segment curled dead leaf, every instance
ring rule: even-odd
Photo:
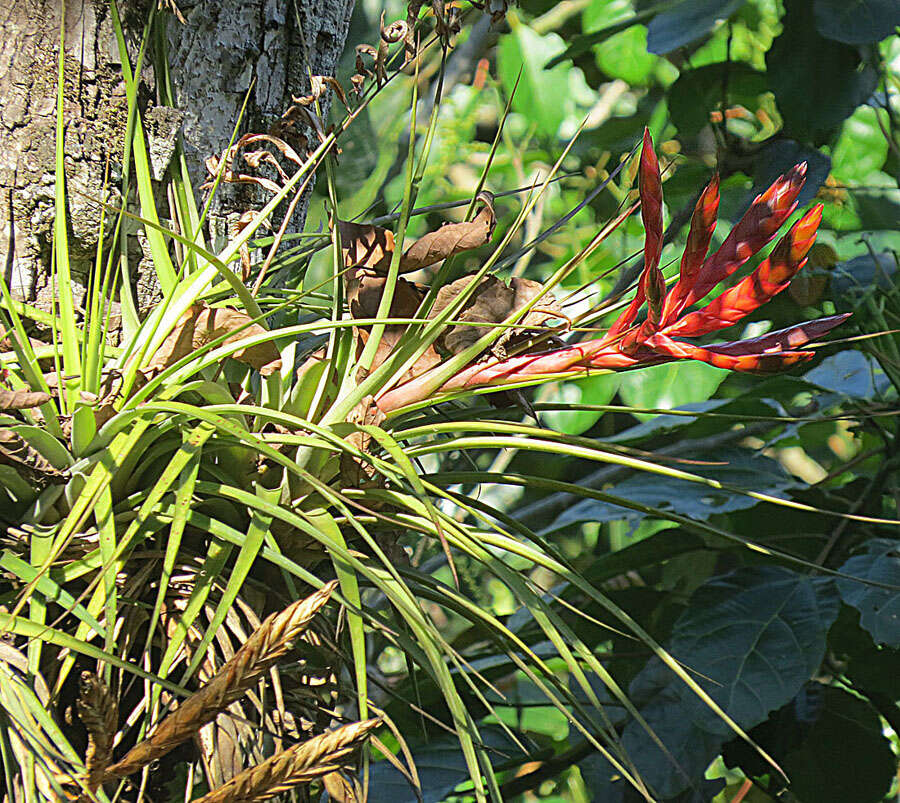
[[[478,200],[482,202],[482,208],[472,221],[446,224],[437,230],[423,236],[409,247],[403,255],[400,262],[400,271],[411,272],[434,264],[449,257],[485,244],[490,241],[496,224],[493,193],[482,191],[478,196]]]
[[[255,184],[275,194],[281,190],[280,185],[272,179],[235,171],[235,163],[239,154],[252,169],[258,169],[263,162],[273,165],[282,180],[287,180],[287,174],[280,165],[274,155],[268,148],[272,146],[285,158],[299,166],[303,164],[303,160],[294,148],[281,138],[272,134],[250,134],[243,136],[233,145],[221,154],[208,157],[204,163],[210,178],[200,188],[207,189],[212,187],[217,176],[221,174],[221,181],[229,183],[250,183]],[[246,148],[252,145],[263,145],[262,149],[241,153]],[[285,118],[292,109],[299,108],[293,106],[286,112]]]
[[[387,271],[394,251],[394,235],[390,230],[371,224],[361,224],[344,221],[338,221],[342,252],[345,267],[361,266],[381,271]]]
[[[214,339],[227,335],[220,345],[232,344],[266,332],[266,330],[244,313],[230,308],[210,308],[199,303],[189,308],[176,324],[173,330],[159,348],[147,367],[148,371],[161,370],[199,349]],[[242,348],[232,354],[232,358],[248,365],[257,370],[265,377],[281,369],[280,353],[272,342],[267,341]]]
[[[454,320],[465,322],[447,329],[439,339],[444,350],[452,354],[457,354],[469,347],[490,331],[494,325],[502,323],[513,313],[523,308],[535,299],[543,290],[542,283],[514,276],[508,285],[495,276],[485,276],[459,312],[454,316]],[[546,324],[549,320],[565,318],[559,303],[552,294],[546,293],[541,298],[539,304],[532,308],[516,326],[503,332],[492,348],[493,353],[499,353],[522,332],[536,329]],[[468,275],[440,288],[429,317],[436,317],[456,300],[460,294],[468,288],[474,277]],[[486,324],[482,327],[464,324]]]
[[[24,480],[36,488],[42,489],[52,484],[66,484],[68,477],[67,473],[55,468],[46,458],[15,431],[7,428],[0,428],[0,465],[7,465],[17,470]]]
[[[0,387],[0,411],[27,409],[38,407],[43,404],[50,401],[51,397],[48,393],[26,390],[7,390]]]
[[[328,87],[331,87],[344,105],[348,108],[345,94],[343,88],[336,78],[332,76],[322,75],[313,75],[309,77],[310,83],[310,94],[299,97],[292,96],[293,103],[302,106],[311,106],[324,95]]]

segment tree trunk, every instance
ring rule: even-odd
[[[138,100],[147,133],[154,179],[163,179],[176,137],[180,134],[195,189],[205,175],[204,160],[226,148],[249,88],[250,96],[240,129],[264,131],[290,106],[291,96],[308,92],[308,75],[332,75],[345,41],[354,0],[178,0],[184,24],[165,10],[170,72],[178,109],[160,106],[149,54],[145,55]],[[0,15],[0,185],[3,191],[0,255],[9,252],[8,202],[11,198],[15,238],[15,258],[10,275],[4,277],[16,297],[48,310],[51,304],[50,257],[52,249],[57,78],[61,12],[61,0],[13,0]],[[72,271],[79,303],[98,242],[101,196],[107,159],[111,167],[108,203],[119,205],[117,166],[121,165],[127,108],[119,54],[107,0],[71,0],[65,3],[65,145]],[[150,5],[147,0],[119,3],[133,65]],[[169,217],[164,193],[158,201],[160,219]],[[152,283],[153,276],[137,277],[135,284]],[[304,211],[300,209],[294,225],[301,225]],[[220,207],[220,219],[230,210]]]

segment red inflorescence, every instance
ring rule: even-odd
[[[535,354],[527,354],[503,360],[493,359],[470,365],[446,383],[440,390],[510,384],[552,374],[588,372],[592,369],[619,370],[683,359],[697,360],[729,370],[758,373],[778,371],[811,358],[814,352],[801,348],[842,323],[849,316],[839,315],[810,321],[752,339],[701,346],[682,338],[695,338],[732,325],[785,289],[804,264],[823,214],[819,204],[792,226],[769,255],[752,273],[698,310],[683,314],[685,309],[703,299],[716,285],[736,271],[769,242],[797,207],[797,198],[805,182],[806,163],[795,165],[756,199],[716,252],[706,256],[716,223],[719,199],[718,176],[714,176],[696,203],[677,281],[667,293],[659,264],[663,244],[662,191],[659,167],[649,132],[645,131],[639,171],[639,185],[642,217],[645,229],[644,268],[634,299],[602,338]],[[402,386],[379,399],[379,406],[388,410],[415,400],[413,387]],[[644,320],[637,323],[637,315],[646,302],[648,311]]]

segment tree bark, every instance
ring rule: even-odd
[[[308,75],[332,75],[346,39],[353,0],[179,0],[184,25],[165,11],[170,71],[178,108],[160,106],[149,54],[145,56],[137,101],[145,123],[154,179],[163,179],[176,137],[180,135],[195,189],[205,176],[204,159],[222,152],[229,142],[246,95],[250,92],[240,131],[264,131],[290,106],[291,96],[308,93]],[[15,240],[15,258],[10,275],[4,277],[16,297],[48,310],[51,305],[50,256],[52,251],[57,77],[61,14],[61,0],[12,0],[0,14],[0,187],[3,191],[0,254],[8,253],[8,205],[11,198]],[[107,0],[70,0],[65,3],[65,151],[72,270],[78,304],[97,248],[105,164],[111,166],[107,203],[120,205],[117,165],[121,169],[127,107],[119,55]],[[149,9],[149,1],[119,0],[133,65]],[[160,219],[169,217],[164,192],[158,201]],[[227,215],[228,192],[224,194],[219,220]],[[305,209],[299,209],[294,225],[301,225]],[[133,277],[139,285],[154,277]]]

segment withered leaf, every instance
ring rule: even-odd
[[[371,463],[363,458],[359,458],[342,451],[341,456],[341,474],[344,481],[347,485],[357,486],[365,482],[371,482],[377,477],[377,473]],[[381,426],[385,420],[385,415],[376,404],[374,398],[370,395],[364,398],[348,416],[347,421],[352,424],[363,425]],[[371,444],[372,438],[367,432],[357,430],[345,438],[349,443],[364,452],[368,451]]]
[[[57,469],[38,451],[16,432],[12,429],[0,428],[0,464],[8,465],[16,469],[27,482],[37,488],[41,489],[51,484],[64,484],[67,480],[67,474]]]
[[[446,224],[436,231],[426,234],[410,246],[403,255],[400,262],[400,271],[409,272],[423,268],[466,250],[478,247],[490,241],[496,224],[496,218],[493,204],[494,196],[491,192],[483,191],[477,197],[483,204],[482,208],[473,220],[468,222]]]
[[[390,230],[371,224],[361,224],[344,221],[338,221],[344,263],[346,267],[360,266],[382,271],[388,270],[394,249],[394,235]]]
[[[346,282],[348,303],[351,315],[354,319],[376,318],[387,277],[370,270],[357,270],[349,274]],[[398,277],[389,313],[390,318],[414,318],[426,291],[424,287]],[[405,324],[392,324],[385,327],[371,366],[371,371],[380,366],[390,355],[407,328]],[[420,357],[401,380],[405,382],[437,365],[442,359],[431,345]],[[370,326],[357,328],[357,356],[360,356],[369,336]]]
[[[310,86],[310,94],[300,97],[292,96],[293,103],[303,106],[311,106],[325,94],[327,87],[331,86],[343,104],[347,106],[345,93],[342,87],[335,77],[331,76],[315,75],[309,76]]]
[[[288,175],[280,168],[273,154],[267,148],[272,145],[288,160],[300,166],[304,162],[294,148],[281,138],[270,134],[258,134],[250,133],[242,136],[236,143],[219,155],[210,156],[204,163],[210,178],[199,188],[208,189],[214,185],[216,176],[221,172],[221,181],[232,183],[253,183],[273,193],[277,193],[282,189],[276,182],[264,177],[235,172],[235,160],[242,150],[251,145],[262,145],[263,149],[243,154],[244,161],[251,167],[257,170],[263,161],[274,164],[283,180]]]
[[[434,264],[451,256],[482,245],[490,241],[496,222],[493,204],[493,194],[483,190],[477,197],[483,206],[473,221],[446,224],[437,230],[425,235],[411,245],[401,257],[399,265],[400,272],[411,272]],[[384,272],[388,271],[395,247],[394,235],[391,230],[372,224],[363,224],[346,221],[338,221],[344,263],[346,267],[358,266]]]
[[[252,319],[246,314],[232,308],[211,308],[196,303],[185,312],[147,366],[151,370],[161,370],[197,350],[215,338],[228,335],[220,345],[230,344],[264,333],[266,329],[255,323],[249,323]],[[256,369],[265,377],[281,369],[280,353],[272,342],[263,342],[238,350],[230,356]]]
[[[47,393],[28,390],[7,390],[0,387],[0,411],[27,409],[37,407],[49,401],[52,397]]]
[[[456,325],[447,329],[441,337],[441,345],[452,354],[457,354],[469,347],[490,331],[491,325],[501,323],[514,312],[526,306],[542,291],[542,283],[514,276],[509,285],[498,278],[490,275],[483,278],[462,309],[454,316],[454,320],[487,324],[483,326]],[[527,313],[514,329],[507,329],[497,340],[501,347],[520,332],[542,326],[550,319],[564,318],[560,303],[548,292],[541,299],[539,303]],[[467,275],[441,288],[429,316],[436,317],[456,300],[459,295],[469,287],[474,275]]]

